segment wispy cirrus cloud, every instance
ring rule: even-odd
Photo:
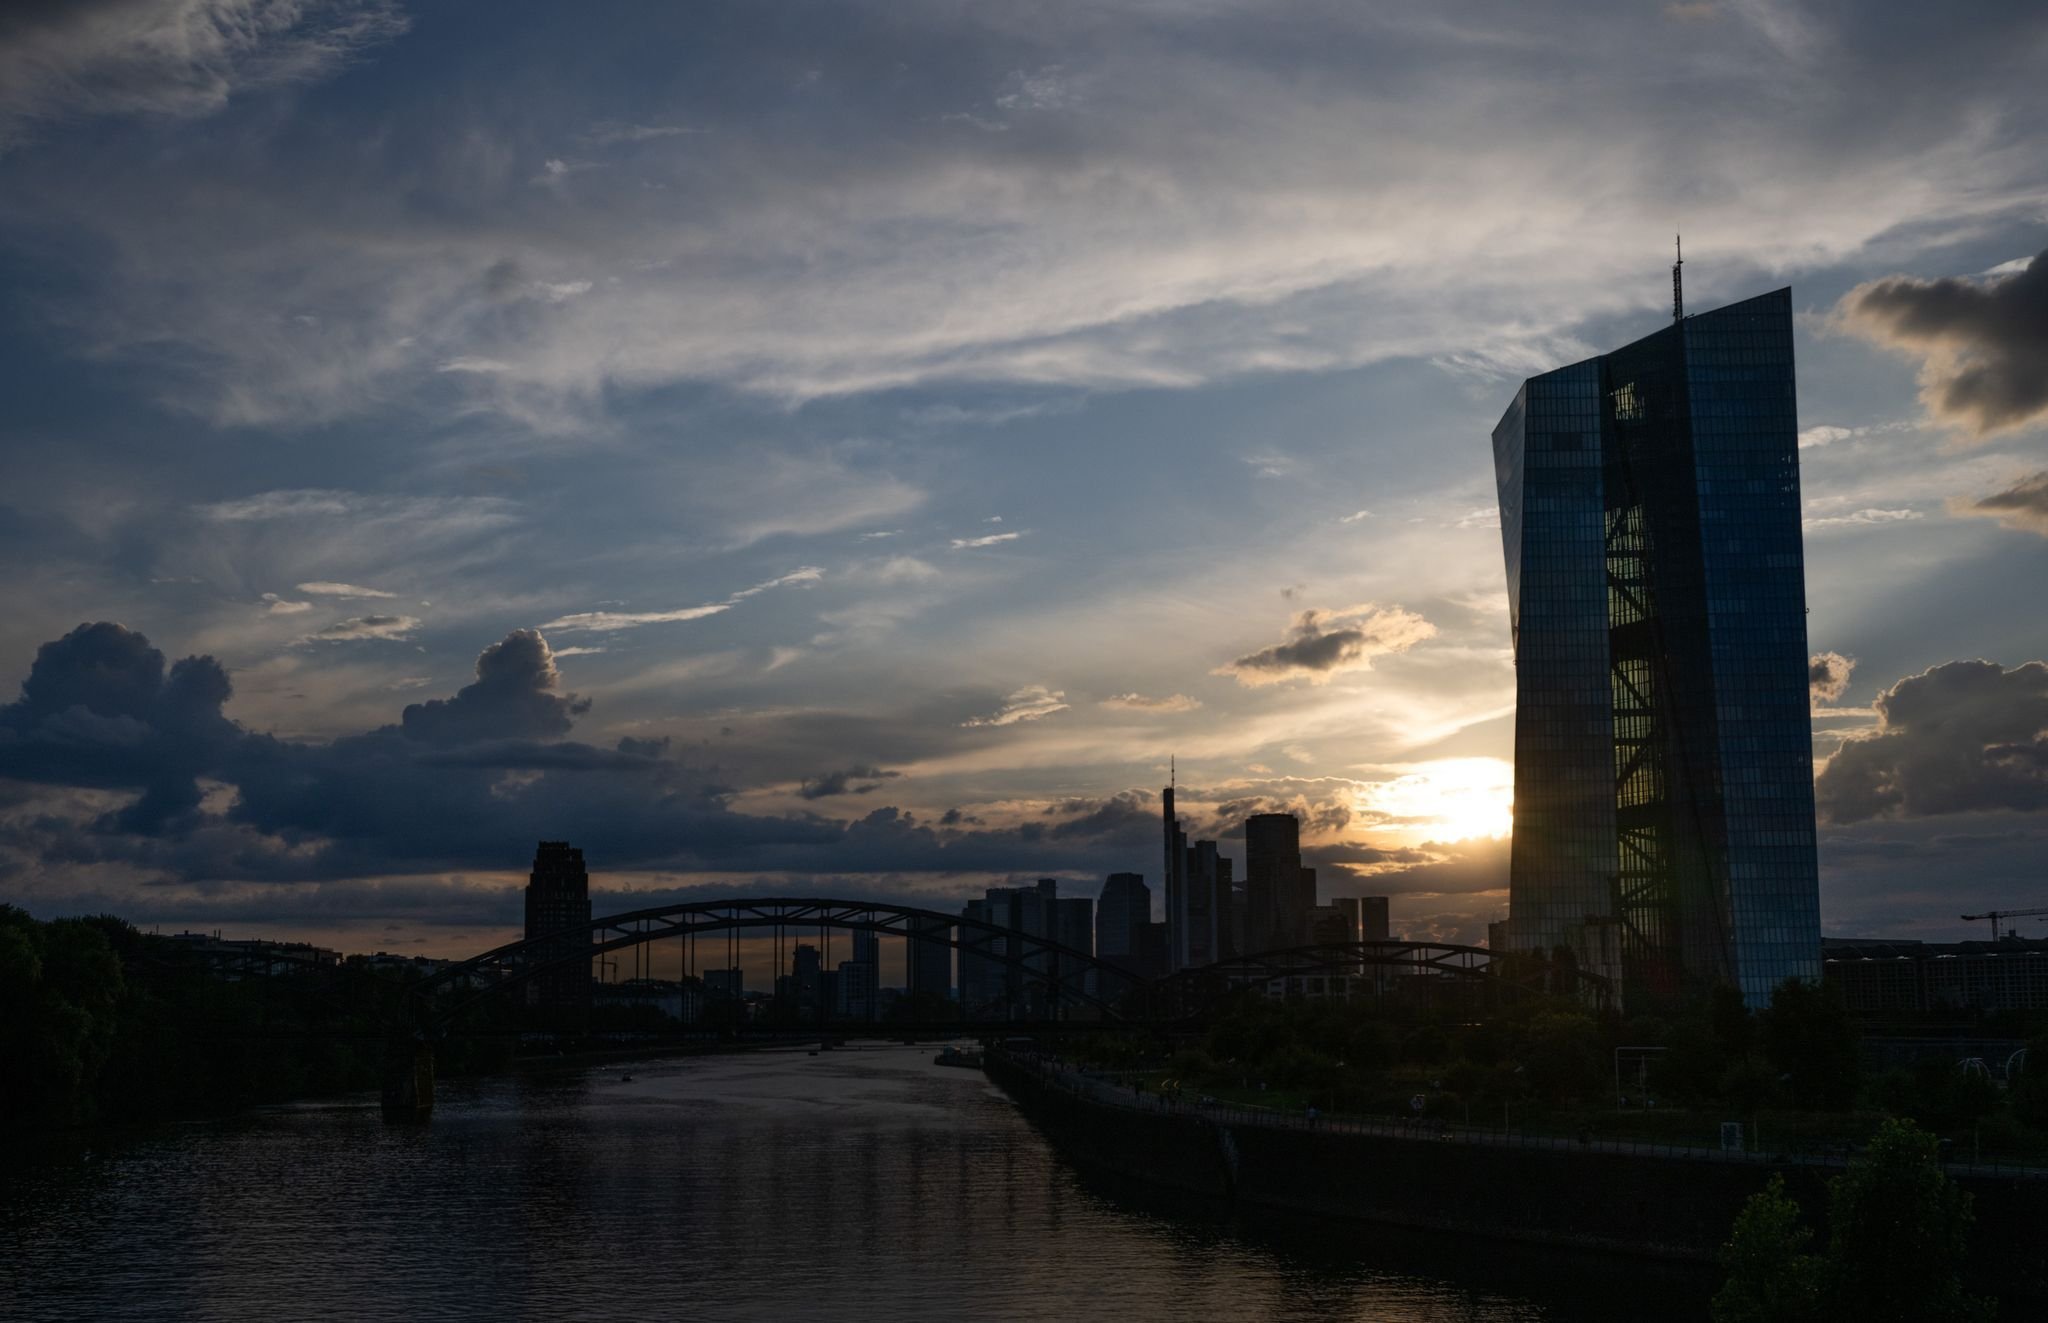
[[[1803,527],[1809,531],[1826,530],[1853,527],[1881,526],[1924,519],[1923,512],[1908,508],[1864,508],[1846,514],[1808,517],[1803,520]]]
[[[106,115],[202,116],[219,111],[235,95],[270,86],[309,81],[327,75],[364,49],[405,32],[409,23],[393,0],[179,0],[170,4],[144,0],[73,0],[52,4],[21,3],[0,11],[0,149],[31,133],[35,124]]]
[[[1112,710],[1151,714],[1164,714],[1188,712],[1203,707],[1201,701],[1186,694],[1176,693],[1160,697],[1152,697],[1133,692],[1115,695],[1098,701],[1098,705]]]
[[[349,618],[326,626],[308,636],[308,641],[327,642],[362,640],[403,640],[409,638],[422,622],[418,618],[405,615],[376,614]]]
[[[1025,686],[1015,691],[993,712],[962,721],[960,725],[967,728],[998,727],[1039,720],[1069,708],[1063,691],[1053,690],[1046,686],[1034,684]]]
[[[362,599],[389,599],[397,596],[393,592],[340,582],[324,581],[310,581],[297,584],[296,589],[301,592],[321,596]]]
[[[974,537],[950,539],[950,547],[956,550],[986,548],[1021,539],[1025,535],[1021,532],[1011,531]]]
[[[599,611],[563,615],[547,622],[540,628],[566,631],[618,631],[650,625],[686,622],[720,614],[749,599],[777,588],[812,584],[823,580],[825,570],[816,566],[806,566],[788,574],[738,590],[720,601],[687,607],[647,612]]]

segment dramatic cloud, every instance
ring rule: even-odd
[[[721,601],[695,606],[655,612],[633,612],[601,611],[566,615],[545,623],[541,628],[571,631],[616,631],[654,624],[685,622],[720,614],[746,600],[778,587],[816,583],[823,578],[824,570],[815,566],[805,566],[794,572],[737,591]]]
[[[364,599],[388,599],[397,596],[391,592],[344,583],[324,581],[302,582],[296,585],[298,591],[314,595]]]
[[[2048,253],[2043,253],[2017,273],[1992,281],[1951,277],[1928,280],[1901,276],[1864,284],[1846,294],[1836,310],[1844,327],[1865,338],[1922,360],[1922,400],[1936,420],[1980,437],[2029,425],[2048,414]]]
[[[1012,693],[1001,708],[990,714],[971,718],[960,723],[964,727],[1004,726],[1043,718],[1068,708],[1064,692],[1051,690],[1044,685],[1028,685]]]
[[[441,745],[496,738],[543,740],[566,736],[575,717],[590,705],[574,695],[554,693],[560,678],[546,639],[536,630],[520,629],[487,648],[476,659],[476,680],[449,699],[434,699],[405,708],[400,726],[408,738]]]
[[[1918,817],[1996,809],[2034,811],[2048,808],[2048,663],[2035,661],[2007,670],[1997,664],[1981,660],[1950,662],[1900,681],[1875,700],[1881,726],[1875,735],[1847,740],[1827,762],[1816,781],[1817,800],[1823,816],[1839,825],[1876,817]]]
[[[1855,659],[1829,651],[1812,655],[1809,664],[1810,697],[1813,704],[1830,704],[1839,700],[1848,688],[1851,674],[1856,664]]]
[[[407,23],[390,0],[16,0],[0,10],[0,149],[24,134],[33,121],[111,114],[205,115],[220,110],[237,92],[320,77],[365,46],[404,32]]]
[[[1200,708],[1202,703],[1189,695],[1177,693],[1161,697],[1151,697],[1133,692],[1113,696],[1099,701],[1100,706],[1114,710],[1159,714],[1188,712]]]
[[[232,691],[226,672],[210,657],[187,657],[166,670],[164,656],[142,635],[110,622],[85,624],[40,648],[19,699],[0,710],[0,776],[31,782],[142,790],[141,798],[120,812],[118,823],[124,830],[152,830],[197,808],[203,796],[196,778],[219,762],[241,735],[220,711]]]
[[[1956,513],[1994,517],[2007,527],[2048,536],[2048,471],[2040,471],[2021,479],[2003,490],[1975,501],[1952,503],[1951,510]]]
[[[803,799],[812,800],[850,794],[861,795],[870,793],[880,788],[882,781],[901,777],[901,772],[867,765],[858,765],[844,769],[827,772],[805,780],[798,793]]]
[[[350,618],[327,625],[308,638],[319,641],[388,640],[402,640],[408,638],[421,622],[412,616],[379,614]]]
[[[1436,627],[1419,615],[1399,606],[1381,607],[1369,603],[1340,610],[1308,609],[1295,615],[1288,640],[1238,658],[1213,673],[1232,676],[1248,687],[1299,679],[1322,684],[1341,672],[1369,669],[1374,658],[1404,651],[1436,634]]]

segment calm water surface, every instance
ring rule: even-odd
[[[1402,1320],[1703,1318],[1701,1282],[1596,1259],[1578,1263],[1507,1247],[1219,1213],[1099,1185],[1066,1166],[1005,1098],[976,1072],[932,1066],[932,1048],[861,1046],[812,1056],[797,1050],[641,1063],[550,1077],[446,1083],[431,1125],[387,1128],[371,1098],[266,1110],[230,1121],[188,1127],[11,1175],[0,1201],[0,1317],[11,1320],[408,1318],[808,1319]]]

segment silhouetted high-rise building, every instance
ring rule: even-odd
[[[1151,894],[1140,873],[1119,872],[1108,875],[1097,908],[1095,950],[1100,957],[1109,958],[1129,956],[1135,951],[1138,939],[1137,930],[1151,920]]]
[[[1518,949],[1583,946],[1587,922],[1618,920],[1626,986],[1655,998],[1720,982],[1738,987],[1748,1005],[1762,1006],[1782,979],[1819,977],[1819,937],[1803,565],[1790,290],[1781,290],[1682,320],[1615,352],[1527,380],[1493,433],[1518,685],[1509,940]]]
[[[556,938],[533,950],[527,959],[534,964],[568,955],[592,945],[588,928],[592,915],[587,872],[581,850],[561,841],[540,841],[524,896],[525,939]],[[569,1030],[581,1029],[587,1022],[592,996],[590,963],[587,959],[567,963],[539,974],[529,981],[527,999],[556,1027]]]
[[[1302,944],[1306,940],[1309,904],[1303,901],[1298,819],[1290,813],[1255,814],[1246,819],[1246,953],[1280,949]]]
[[[1196,841],[1186,847],[1182,878],[1181,941],[1177,959],[1181,968],[1205,966],[1221,958],[1231,885],[1232,861],[1219,855],[1216,841]]]
[[[1353,940],[1364,942],[1389,941],[1388,898],[1383,896],[1352,897],[1338,897],[1334,903],[1345,911],[1357,936]]]
[[[1314,906],[1309,913],[1309,942],[1315,945],[1349,945],[1357,940],[1355,927],[1351,913],[1340,904]]]
[[[807,943],[799,943],[793,948],[790,977],[797,1008],[804,1016],[814,1015],[820,1006],[829,1006],[826,990],[826,977],[820,948]]]
[[[939,1005],[951,1001],[954,951],[949,944],[953,929],[951,924],[942,920],[913,917],[910,922],[909,952],[907,958],[908,996],[926,1002],[926,1009],[935,1011]]]
[[[852,960],[841,962],[838,968],[838,997],[835,1010],[846,1018],[858,1020],[875,1019],[879,1009],[880,967],[878,934],[870,930],[855,930],[852,934]]]
[[[1190,966],[1189,949],[1194,940],[1187,872],[1188,857],[1187,840],[1176,813],[1174,785],[1162,790],[1163,816],[1163,865],[1162,876],[1169,969],[1178,970]]]
[[[958,988],[962,1013],[970,1018],[986,1013],[1006,1000],[1003,956],[1007,954],[1007,938],[992,935],[977,924],[1003,928],[1009,927],[1010,909],[1006,898],[998,901],[999,889],[991,889],[985,898],[966,902],[962,910],[963,924],[959,927]]]

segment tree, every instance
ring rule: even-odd
[[[1830,1184],[1830,1239],[1825,1290],[1830,1317],[1853,1318],[1862,1323],[1940,1323],[1991,1318],[1991,1305],[1966,1294],[1960,1284],[1972,1219],[1969,1195],[1950,1180],[1937,1162],[1937,1138],[1905,1120],[1889,1119],[1877,1130],[1866,1156]]]
[[[1774,990],[1770,1008],[1762,1017],[1763,1047],[1773,1069],[1786,1078],[1795,1104],[1806,1109],[1843,1110],[1853,1104],[1861,1077],[1854,1025],[1838,997],[1823,988],[1789,978]]]
[[[1531,1087],[1551,1103],[1564,1104],[1599,1094],[1607,1082],[1605,1044],[1599,1026],[1589,1017],[1576,1011],[1545,1011],[1531,1020],[1522,1051]]]
[[[1714,1323],[1805,1323],[1819,1319],[1823,1266],[1821,1259],[1807,1250],[1813,1234],[1803,1223],[1800,1206],[1786,1193],[1782,1176],[1774,1173],[1767,1187],[1746,1202],[1719,1257],[1728,1277],[1711,1304]]]

